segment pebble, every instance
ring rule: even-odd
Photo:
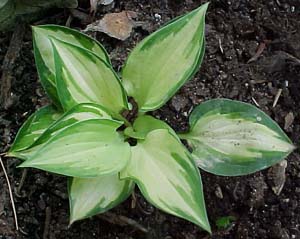
[[[41,210],[45,210],[46,206],[46,204],[44,200],[42,199],[41,199],[37,202],[38,204],[38,205]]]
[[[154,15],[156,21],[159,22],[160,22],[162,18],[160,14],[156,13]]]
[[[218,185],[217,185],[215,190],[215,194],[218,198],[223,199],[223,195],[221,187]]]
[[[184,97],[179,95],[176,95],[172,98],[171,103],[172,107],[178,112],[182,111],[186,107],[188,103],[188,99]]]

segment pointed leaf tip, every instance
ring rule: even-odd
[[[205,4],[189,13],[174,20],[149,36],[136,46],[129,56],[122,72],[123,82],[128,94],[134,97],[138,104],[141,112],[151,111],[160,107],[175,94],[178,89],[188,80],[192,77],[199,68],[204,55],[205,45],[204,35],[205,33],[205,14],[208,4]]]
[[[55,25],[43,25],[39,26],[32,26],[33,39],[34,53],[36,65],[38,72],[39,77],[44,88],[50,98],[57,107],[61,108],[60,100],[57,92],[56,79],[54,57],[53,52],[53,48],[50,39],[52,37],[67,42],[71,44],[92,52],[103,60],[110,65],[110,61],[108,56],[104,48],[100,43],[86,35],[80,32],[66,27]]]
[[[70,213],[70,225],[74,222],[85,218],[93,216],[97,214],[102,213],[116,206],[128,198],[132,192],[134,188],[134,183],[130,180],[120,180],[118,174],[111,175],[92,178],[73,178],[69,180],[68,187],[69,191]]]
[[[156,129],[147,134],[145,140],[139,140],[137,146],[131,148],[131,158],[127,167],[122,170],[120,177],[131,179],[136,183],[146,199],[155,206],[164,211],[173,215],[183,218],[192,222],[209,232],[211,231],[206,212],[201,179],[199,172],[190,156],[188,151],[184,147],[179,140],[166,129]]]
[[[19,167],[32,167],[68,176],[79,177],[94,177],[107,175],[119,172],[123,168],[125,167],[130,157],[130,149],[129,145],[116,130],[120,125],[120,123],[111,120],[91,119],[76,123],[60,131],[56,134],[32,155],[29,155],[29,158]]]
[[[20,151],[24,150],[28,148],[46,131],[48,127],[56,121],[62,114],[61,112],[57,111],[54,107],[49,105],[50,106],[46,106],[39,109],[28,118],[19,130],[14,142],[9,151],[10,156],[11,155],[17,155],[17,152]]]
[[[126,94],[117,75],[111,67],[100,58],[94,54],[82,48],[75,46],[54,38],[50,38],[53,45],[55,60],[57,91],[62,105],[65,110],[67,110],[80,103],[97,103],[111,110],[112,113],[117,114],[122,110],[127,108],[128,106]]]

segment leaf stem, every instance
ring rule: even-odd
[[[126,118],[122,116],[122,120],[124,121],[124,125],[127,127],[132,127],[132,125]]]
[[[186,133],[182,133],[178,134],[177,132],[177,136],[181,139],[185,139],[184,140],[190,139],[190,138]]]

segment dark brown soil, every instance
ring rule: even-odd
[[[117,208],[112,212],[134,219],[149,229],[149,233],[143,233],[130,226],[121,226],[109,223],[96,217],[76,223],[68,229],[68,203],[66,178],[35,170],[29,169],[20,193],[17,189],[21,180],[23,169],[15,169],[20,161],[12,159],[4,160],[13,187],[21,232],[16,233],[7,187],[2,173],[0,172],[0,239],[31,238],[56,238],[147,239],[161,238],[165,239],[236,238],[300,238],[300,156],[297,150],[287,158],[286,182],[280,196],[275,195],[271,188],[272,180],[267,170],[248,176],[231,178],[215,176],[201,171],[203,181],[208,214],[214,234],[210,236],[189,222],[164,214],[147,203],[136,190],[137,199],[141,207],[131,208],[131,198]],[[206,35],[207,43],[205,59],[198,74],[189,82],[161,109],[153,113],[157,117],[165,120],[178,131],[187,130],[187,116],[194,106],[208,99],[224,97],[257,104],[283,127],[288,114],[293,114],[295,121],[285,130],[295,144],[299,146],[300,126],[300,113],[299,109],[300,91],[300,0],[238,0],[234,1],[212,0],[207,15]],[[37,108],[48,103],[37,77],[32,51],[31,33],[28,27],[20,56],[14,68],[13,96],[14,104],[9,110],[0,111],[1,152],[5,152],[11,144],[18,129],[28,116]],[[98,32],[95,37],[107,47],[116,69],[120,69],[130,50],[143,38],[169,20],[198,6],[205,1],[195,0],[180,1],[176,0],[152,1],[140,0],[117,0],[114,8],[109,12],[118,12],[122,10],[130,10],[138,12],[138,20],[145,22],[142,27],[135,28],[130,38],[123,42],[110,38]],[[11,35],[6,33],[0,36],[0,62],[2,62],[8,46]],[[226,229],[216,228],[216,220],[224,216],[233,216],[237,219]],[[68,15],[61,13],[59,17],[46,19],[46,22],[64,24]],[[262,43],[266,45],[262,54],[254,61],[247,63],[255,54]],[[283,90],[276,106],[272,106],[279,88]],[[50,219],[49,225],[45,225],[46,211]],[[72,27],[84,27],[74,20]]]

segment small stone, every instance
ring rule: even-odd
[[[157,22],[161,21],[162,18],[160,14],[156,13],[154,15],[156,21],[159,21]]]
[[[224,73],[226,72],[220,71],[220,75],[219,76],[220,80],[226,80],[228,78],[228,74]]]
[[[42,199],[41,198],[38,202],[38,205],[41,210],[45,210],[46,206],[46,204],[44,200]]]
[[[288,198],[286,198],[281,200],[285,203],[289,203],[290,199]]]
[[[291,237],[292,238],[300,238],[300,231],[296,228],[292,228],[288,231],[290,231]]]
[[[229,94],[229,98],[234,98],[238,96],[240,92],[238,88],[237,87],[233,87],[233,88]]]
[[[221,187],[218,185],[217,186],[215,190],[215,194],[218,198],[223,199],[223,195]]]
[[[113,3],[115,1],[113,0],[101,0],[100,3],[102,5],[108,5]]]
[[[184,97],[179,95],[175,95],[172,99],[171,102],[171,106],[178,112],[182,111],[188,104],[188,99]]]

